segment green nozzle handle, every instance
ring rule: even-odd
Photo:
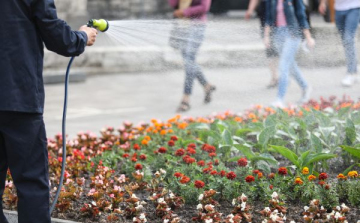
[[[87,25],[88,27],[92,27],[97,29],[102,32],[106,32],[109,28],[109,24],[107,20],[103,19],[98,19],[100,20],[95,19],[91,19],[88,23]]]

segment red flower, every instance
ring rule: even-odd
[[[326,190],[329,190],[330,189],[330,185],[328,184],[326,184],[325,187]]]
[[[173,141],[177,141],[178,140],[177,136],[171,136],[171,140]]]
[[[275,173],[270,173],[268,176],[269,179],[274,179],[275,177]]]
[[[180,183],[185,184],[189,182],[190,180],[190,178],[184,175],[183,175],[180,181]]]
[[[175,172],[177,173],[174,173],[174,176],[178,178],[182,177],[183,175],[183,174],[179,172]]]
[[[219,164],[219,160],[217,159],[214,160],[214,165],[218,166]]]
[[[159,153],[166,153],[167,149],[163,147],[160,147],[158,150]]]
[[[196,149],[196,144],[192,143],[188,145],[188,148]]]
[[[269,185],[269,189],[272,190],[273,189],[273,185]]]
[[[171,141],[168,141],[168,146],[172,146],[171,147],[175,145],[175,142],[173,140],[169,140]]]
[[[203,181],[197,180],[194,182],[195,187],[199,189],[204,187],[205,185],[205,183]]]
[[[129,156],[130,155],[126,153],[121,156],[124,158],[128,158]]]
[[[205,161],[203,160],[201,160],[197,162],[197,165],[200,166],[205,166]]]
[[[188,154],[190,154],[191,155],[196,154],[196,150],[192,148],[188,147],[187,150]]]
[[[236,174],[235,173],[231,171],[232,172],[227,173],[226,177],[230,180],[232,180],[236,178]]]
[[[255,174],[255,175],[259,173],[261,171],[257,170],[253,170],[253,174]]]
[[[283,167],[280,167],[278,170],[278,174],[283,175],[283,176],[287,175],[287,168]]]
[[[188,155],[187,155],[183,157],[183,161],[188,164],[190,164],[196,162],[196,160]]]
[[[216,153],[209,153],[209,157],[215,157],[216,155]]]
[[[245,167],[247,166],[248,162],[246,158],[240,158],[238,161],[238,166]]]
[[[143,166],[142,165],[138,163],[138,164],[135,165],[135,169],[138,170],[142,170],[143,168]]]
[[[255,181],[255,177],[251,175],[248,175],[245,179],[246,182],[250,183]]]
[[[140,150],[141,149],[139,145],[138,144],[134,144],[133,149],[136,150]]]
[[[219,175],[222,177],[226,176],[226,171],[223,170],[219,172]]]
[[[326,173],[321,173],[318,178],[320,179],[318,180],[325,180],[329,177],[328,176]]]
[[[146,160],[146,158],[147,158],[145,154],[142,154],[138,157],[142,160]]]
[[[175,155],[178,156],[183,156],[185,154],[185,150],[181,148],[181,149],[176,150]]]
[[[213,170],[209,173],[212,175],[216,175],[217,173],[217,171],[215,170]]]
[[[258,172],[257,176],[258,174],[258,179],[262,178],[263,177],[263,173],[262,172]]]
[[[133,157],[132,157],[131,161],[133,162],[137,162],[137,158]]]
[[[325,181],[319,181],[318,184],[322,186],[325,185]]]
[[[213,153],[216,152],[216,148],[213,146],[206,144],[205,143],[202,147],[202,151],[203,150],[209,153]]]
[[[208,173],[212,171],[212,166],[208,167],[203,169],[203,173]]]

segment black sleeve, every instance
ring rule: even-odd
[[[87,36],[85,32],[76,31],[72,31],[65,21],[58,19],[54,2],[54,0],[33,0],[32,5],[32,12],[37,27],[40,33],[42,39],[46,46],[49,50],[57,53],[64,56],[78,56],[84,52],[87,41]]]

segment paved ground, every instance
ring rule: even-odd
[[[105,126],[119,127],[126,120],[137,123],[141,121],[148,122],[153,118],[165,120],[176,115],[175,111],[181,97],[184,77],[183,70],[152,73],[136,73],[90,76],[85,83],[71,84],[70,89],[67,131],[72,138],[80,131],[90,131],[98,133],[101,128]],[[236,112],[241,112],[255,104],[269,105],[276,97],[276,89],[269,90],[265,88],[269,78],[269,71],[265,68],[230,68],[228,69],[205,69],[208,80],[216,85],[218,89],[214,95],[213,102],[207,106],[203,104],[204,93],[198,83],[195,84],[191,103],[192,109],[183,115],[190,116],[202,116],[230,109]],[[317,99],[321,96],[327,97],[332,95],[341,96],[346,94],[355,99],[360,96],[359,84],[347,89],[340,86],[340,82],[345,73],[345,67],[339,68],[303,69],[305,77],[313,87],[312,97]],[[45,119],[49,138],[61,131],[61,123],[63,99],[63,84],[57,85],[46,85],[46,92]],[[297,84],[292,79],[286,99],[287,103],[294,103],[299,99],[301,92]]]

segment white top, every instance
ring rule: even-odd
[[[335,10],[342,11],[344,11],[356,8],[360,8],[360,0],[336,0],[335,3]]]

